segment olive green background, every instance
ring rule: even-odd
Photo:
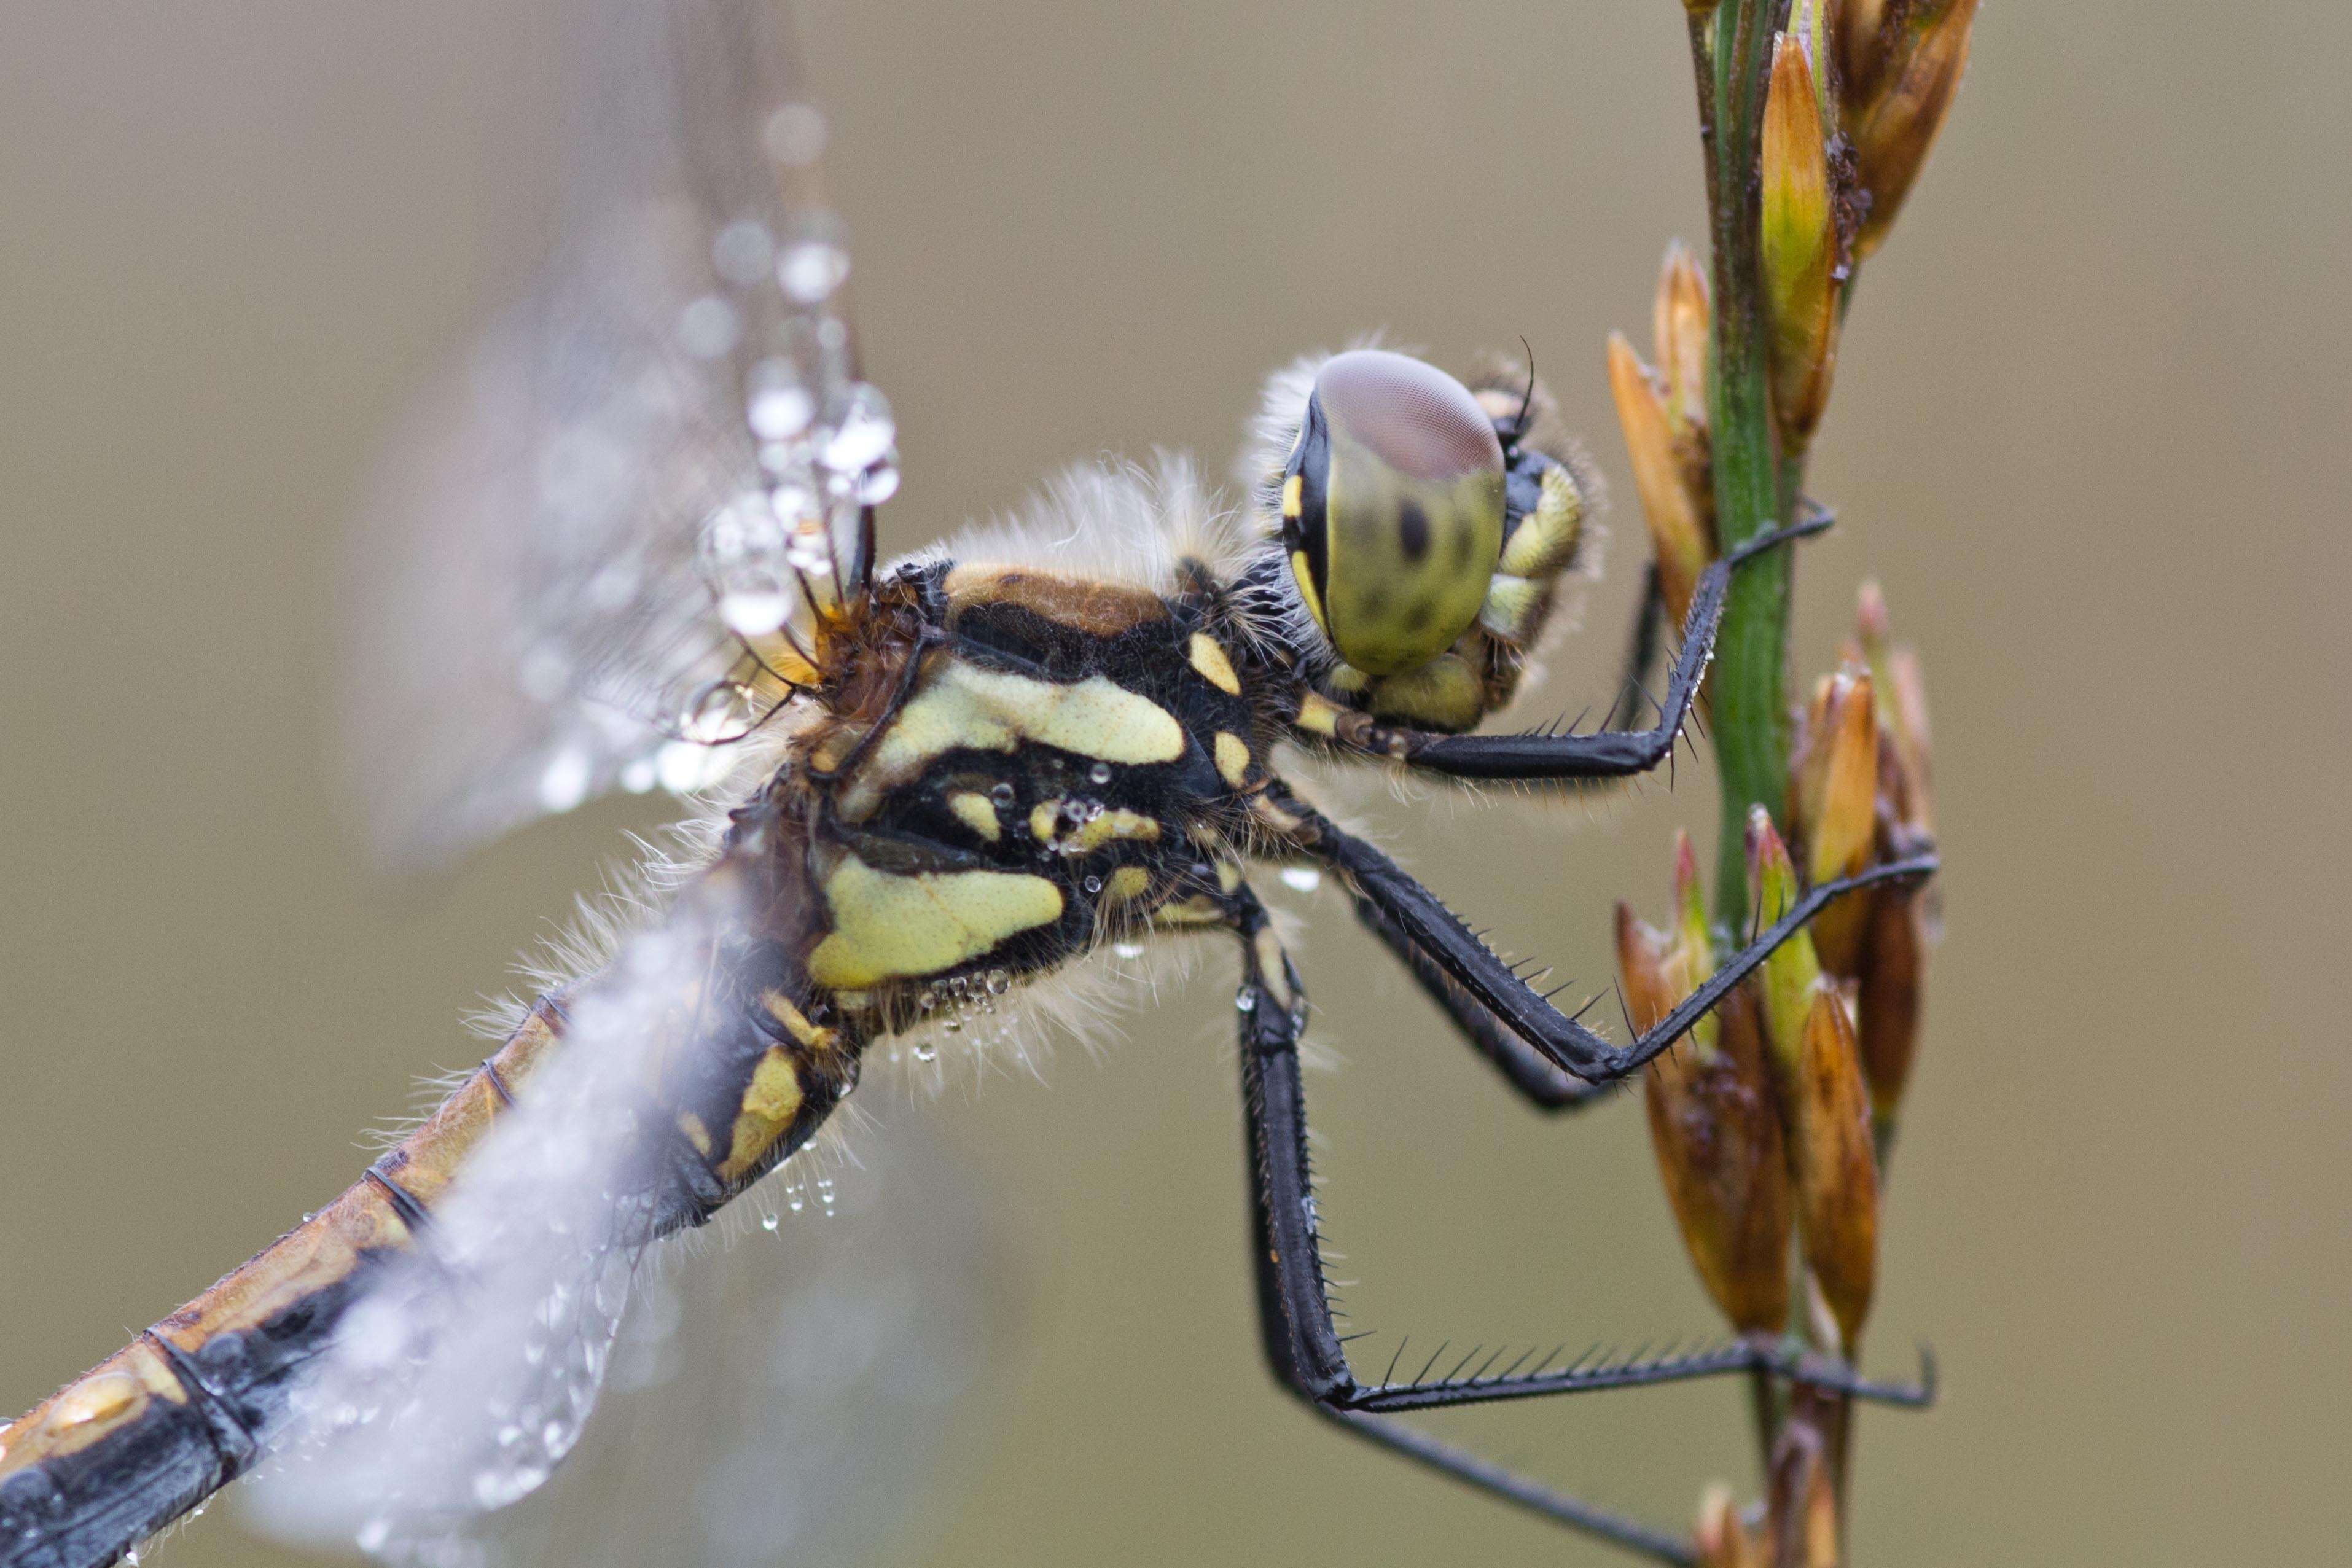
[[[1845,519],[1801,570],[1800,667],[1822,668],[1867,573],[1924,653],[1934,704],[1948,920],[1889,1210],[1872,1361],[1893,1373],[1930,1340],[1946,1373],[1940,1409],[1863,1421],[1854,1541],[1865,1563],[2315,1562],[2349,1533],[2352,1066],[2342,996],[2352,316],[2344,307],[2352,22],[2337,6],[1989,4],[1953,125],[1853,309],[1813,484]],[[474,1050],[455,1019],[614,850],[637,802],[539,826],[429,888],[388,886],[365,866],[332,761],[339,520],[391,422],[518,272],[512,210],[530,180],[505,99],[529,36],[506,4],[83,0],[0,20],[0,1408],[21,1409],[191,1293],[357,1174],[360,1132],[407,1105],[412,1078]],[[1641,539],[1600,368],[1609,329],[1645,329],[1660,246],[1704,227],[1680,16],[1675,5],[1255,5],[836,9],[818,31],[870,368],[900,411],[907,485],[884,523],[895,549],[1015,501],[1037,475],[1101,450],[1190,446],[1222,471],[1265,369],[1376,327],[1451,361],[1524,337],[1620,493],[1610,577],[1523,714],[1574,710],[1606,690]],[[933,1563],[1606,1562],[1606,1554],[1339,1439],[1271,1392],[1252,1338],[1226,976],[1213,969],[1101,1055],[1065,1049],[1045,1088],[1005,1079],[940,1107],[1015,1282],[1003,1354],[933,1481],[907,1496]],[[1320,1036],[1346,1064],[1310,1082],[1327,1197],[1359,1325],[1435,1339],[1635,1343],[1708,1333],[1630,1103],[1566,1124],[1532,1117],[1471,1061],[1325,893],[1303,951]],[[1672,826],[1713,822],[1710,769],[1685,763],[1677,784],[1600,810],[1349,796],[1473,920],[1599,984],[1613,898],[1662,908]],[[1674,1521],[1710,1476],[1748,1477],[1739,1390],[1726,1385],[1475,1413],[1437,1424],[1606,1500]],[[216,1511],[167,1549],[184,1565],[293,1562]]]

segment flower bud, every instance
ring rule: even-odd
[[[1793,836],[1802,845],[1808,885],[1855,874],[1869,862],[1875,832],[1880,779],[1880,746],[1874,684],[1866,668],[1855,664],[1821,681],[1802,721],[1791,758],[1790,814]],[[1868,894],[1841,900],[1815,919],[1810,930],[1822,965],[1832,973],[1849,977],[1856,972],[1859,942],[1874,900]]]
[[[1711,327],[1711,310],[1706,278],[1690,248],[1678,240],[1668,245],[1654,301],[1654,345],[1664,390],[1664,407],[1669,425],[1679,448],[1687,444],[1692,449],[1681,452],[1690,488],[1711,498],[1711,481],[1707,473],[1708,396],[1706,369]]]
[[[1655,1157],[1683,1238],[1703,1284],[1726,1318],[1740,1332],[1775,1332],[1785,1320],[1789,1299],[1788,1244],[1790,1202],[1785,1144],[1751,992],[1744,987],[1694,1029],[1685,1044],[1654,1059],[1644,1081],[1644,1097]],[[1677,920],[1673,935],[1653,931],[1621,904],[1616,916],[1619,964],[1628,1007],[1637,1029],[1651,1028],[1712,973],[1716,961],[1692,849],[1685,833],[1677,841]]]
[[[1906,5],[1885,0],[1859,4],[1849,0],[1837,27],[1845,70],[1841,87],[1844,126],[1853,144],[1856,179],[1864,206],[1854,246],[1857,257],[1869,256],[1882,245],[1943,122],[1967,59],[1977,0],[1926,0]]]
[[[1811,1275],[1837,1327],[1839,1346],[1850,1356],[1857,1345],[1874,1285],[1878,1190],[1870,1113],[1853,1022],[1844,998],[1833,983],[1824,981],[1814,988],[1806,1020],[1793,1100],[1794,1154],[1801,1244]]]
[[[1829,1445],[1811,1411],[1802,1404],[1782,1426],[1770,1458],[1767,1530],[1773,1568],[1835,1568],[1839,1561],[1838,1512],[1828,1458]]]
[[[1811,993],[1822,972],[1809,931],[1801,928],[1765,959],[1760,968],[1763,1023],[1770,1052],[1784,1088],[1795,1084],[1806,1019],[1811,1008]],[[1751,807],[1746,838],[1748,879],[1758,900],[1757,928],[1768,927],[1785,915],[1800,896],[1796,874],[1786,848],[1763,806]]]
[[[1835,361],[1837,294],[1843,267],[1825,130],[1812,71],[1799,39],[1785,33],[1777,38],[1762,123],[1760,270],[1768,327],[1772,402],[1784,446],[1791,455],[1803,452],[1825,405]]]
[[[1654,552],[1661,591],[1669,612],[1678,624],[1685,615],[1698,577],[1715,555],[1708,513],[1703,511],[1676,447],[1664,401],[1651,373],[1622,334],[1612,334],[1607,350],[1610,382]]]
[[[1710,1484],[1703,1496],[1694,1531],[1694,1544],[1697,1568],[1764,1568],[1762,1548],[1742,1522],[1730,1488],[1718,1482]]]

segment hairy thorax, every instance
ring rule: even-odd
[[[819,916],[805,936],[804,974],[818,997],[884,1028],[905,1022],[927,993],[946,983],[1003,988],[1054,968],[1110,936],[1203,915],[1247,829],[1252,786],[1262,786],[1270,732],[1244,690],[1244,661],[1209,590],[1164,596],[1142,588],[1063,577],[1034,568],[929,564],[898,578],[904,612],[869,642],[855,688],[839,691],[799,744],[786,783],[807,831],[798,844]]]

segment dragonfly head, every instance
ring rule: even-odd
[[[1387,350],[1358,350],[1333,356],[1318,371],[1280,487],[1282,538],[1301,597],[1332,647],[1349,666],[1375,676],[1414,669],[1445,652],[1477,620],[1501,551],[1505,529],[1506,456],[1493,421],[1465,385],[1421,360]]]

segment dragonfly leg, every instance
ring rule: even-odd
[[[1683,1565],[1695,1561],[1688,1544],[1680,1539],[1548,1488],[1389,1418],[1351,1406],[1359,1388],[1335,1324],[1318,1240],[1306,1122],[1296,1049],[1307,1006],[1297,970],[1271,932],[1265,911],[1244,883],[1226,898],[1230,923],[1241,939],[1244,977],[1239,1029],[1253,1187],[1253,1255],[1264,1351],[1279,1382],[1318,1414],[1353,1435],[1555,1521],[1663,1562]]]
[[[1725,961],[1690,997],[1650,1029],[1622,1048],[1555,1008],[1489,949],[1439,898],[1381,851],[1292,798],[1275,800],[1267,815],[1279,820],[1290,846],[1340,873],[1359,904],[1374,911],[1376,929],[1396,952],[1411,951],[1406,960],[1427,987],[1432,969],[1551,1065],[1589,1083],[1604,1083],[1633,1073],[1683,1036],[1772,953],[1836,898],[1883,883],[1916,881],[1932,874],[1939,862],[1931,852],[1873,866],[1853,876],[1823,883],[1808,891],[1783,915]],[[1452,1009],[1451,990],[1433,990]]]
[[[1456,779],[1538,782],[1573,782],[1619,779],[1653,771],[1671,756],[1710,661],[1732,573],[1762,554],[1832,526],[1832,514],[1815,504],[1797,523],[1758,537],[1706,568],[1697,580],[1656,722],[1647,728],[1577,734],[1538,731],[1517,735],[1448,734],[1381,724],[1352,710],[1329,716],[1330,732],[1307,737],[1328,741],[1361,755],[1391,758],[1415,768]],[[1637,641],[1635,657],[1644,657]]]

